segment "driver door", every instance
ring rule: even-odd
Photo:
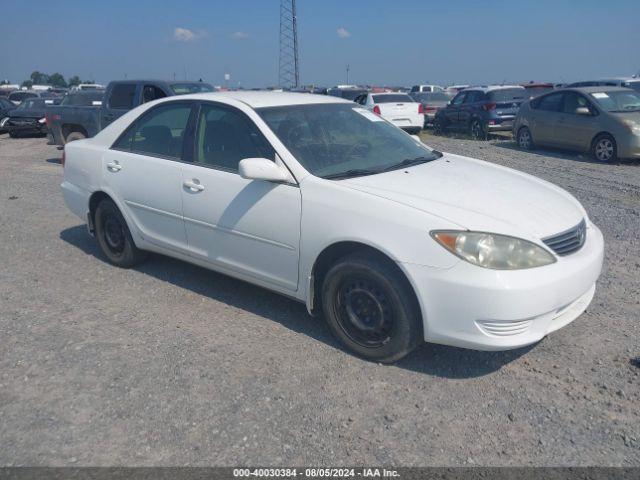
[[[189,253],[206,261],[221,270],[237,273],[281,290],[296,291],[298,286],[298,267],[301,209],[301,193],[297,184],[281,183],[243,179],[238,172],[238,165],[241,159],[260,157],[276,160],[275,152],[254,123],[241,111],[227,105],[207,102],[200,105],[195,132],[193,162],[182,164],[182,203]]]

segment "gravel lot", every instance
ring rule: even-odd
[[[533,347],[504,353],[483,353],[427,344],[393,367],[362,361],[339,349],[322,320],[309,317],[302,305],[264,290],[179,261],[155,256],[138,269],[122,270],[109,266],[79,220],[66,210],[59,189],[62,173],[58,160],[60,153],[40,138],[14,140],[0,134],[0,456],[0,465],[364,465],[640,465],[640,347],[639,343],[640,291],[640,164],[599,165],[580,155],[556,151],[519,152],[510,140],[494,139],[487,142],[427,136],[427,142],[438,149],[476,157],[538,175],[567,189],[580,200],[603,231],[607,245],[604,271],[593,303],[583,316]]]

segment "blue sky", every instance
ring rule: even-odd
[[[408,85],[424,82],[444,84],[461,83],[515,82],[532,80],[567,81],[610,75],[630,75],[640,71],[640,0],[509,1],[343,0],[298,0],[298,15],[302,82],[329,86],[346,81],[345,65],[350,64],[350,81],[383,85]],[[143,0],[75,1],[17,1],[0,0],[1,11],[9,17],[0,31],[0,77],[22,82],[34,69],[49,73],[58,71],[67,77],[74,74],[104,82],[125,77],[183,78],[200,79],[223,85],[225,72],[232,75],[232,84],[248,87],[277,84],[278,66],[279,0],[185,0],[169,2]]]

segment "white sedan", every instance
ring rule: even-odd
[[[421,102],[416,102],[412,97],[405,93],[389,92],[382,93],[373,93],[363,94],[355,98],[354,101],[379,116],[410,133],[418,133],[424,127],[424,109]]]
[[[258,92],[227,92],[173,97],[147,103],[125,114],[95,137],[65,145],[62,189],[67,206],[88,224],[107,260],[118,267],[132,267],[143,260],[147,251],[158,252],[251,282],[306,303],[311,314],[323,313],[333,333],[352,351],[371,360],[393,363],[424,341],[485,350],[502,350],[532,344],[578,317],[592,300],[603,257],[603,237],[576,198],[556,186],[526,174],[470,158],[436,152],[368,110],[342,99],[305,94]]]

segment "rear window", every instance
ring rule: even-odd
[[[103,93],[98,91],[93,92],[84,94],[69,94],[64,97],[60,105],[77,106],[92,106],[94,102],[98,101],[102,101],[103,97]]]
[[[213,92],[213,87],[207,83],[199,82],[194,83],[179,83],[171,84],[170,86],[173,92],[177,95],[198,93],[209,92]]]
[[[24,99],[37,97],[38,95],[34,93],[28,92],[14,92],[9,95],[9,99],[13,101],[23,101]]]
[[[132,109],[134,105],[134,100],[136,88],[136,84],[118,84],[113,87],[110,96],[109,103],[109,107],[115,109]]]
[[[526,93],[524,88],[513,88],[511,89],[501,89],[488,92],[488,96],[489,100],[495,102],[499,102],[520,101],[525,99]]]
[[[402,102],[407,103],[414,103],[414,101],[409,95],[403,94],[389,94],[387,95],[374,95],[372,96],[374,103],[398,103]]]

